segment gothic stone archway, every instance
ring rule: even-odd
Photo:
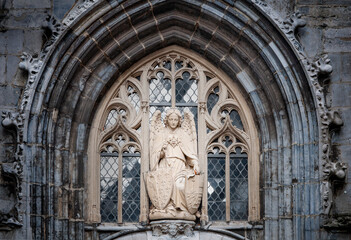
[[[92,119],[98,103],[116,79],[137,61],[153,52],[171,45],[177,45],[194,52],[210,62],[238,84],[251,109],[255,113],[260,136],[260,165],[261,212],[265,238],[270,239],[298,239],[304,235],[307,239],[319,235],[320,194],[319,190],[318,133],[315,103],[306,74],[290,43],[262,11],[249,1],[237,1],[232,4],[223,2],[181,1],[113,1],[99,1],[93,5],[87,3],[67,16],[64,21],[66,25],[55,42],[48,49],[43,64],[39,63],[35,81],[30,82],[23,96],[21,108],[25,116],[24,135],[25,168],[31,171],[25,176],[25,186],[36,191],[42,188],[42,195],[34,201],[27,200],[32,205],[31,218],[24,219],[32,225],[33,237],[53,238],[59,236],[67,238],[83,238],[85,223],[89,212],[84,212],[88,135]],[[313,206],[306,208],[305,201],[314,202]]]

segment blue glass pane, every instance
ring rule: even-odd
[[[223,110],[221,113],[222,117],[222,122],[224,122],[224,120],[229,114],[229,117],[233,126],[235,126],[240,129],[243,130],[244,130],[243,124],[240,117],[239,113],[235,110],[231,110],[229,113],[227,110]]]
[[[124,222],[139,222],[140,206],[140,155],[138,156],[123,156],[122,165],[123,169],[122,170],[122,175],[123,179],[122,186],[122,218]]]
[[[171,101],[171,81],[168,79],[164,79],[164,75],[161,71],[157,73],[157,78],[150,79],[149,92],[150,103],[170,103]]]
[[[107,156],[109,157],[102,156],[100,157],[101,161],[100,168],[100,206],[101,222],[117,222],[117,216],[118,212],[117,208],[118,204],[118,154],[113,154],[117,156]]]
[[[225,155],[222,157],[212,157],[209,153],[208,158],[208,210],[209,220],[214,221],[224,221],[225,219],[226,206],[225,187]]]
[[[194,79],[189,79],[190,75],[189,72],[184,72],[181,79],[177,79],[176,82],[176,102],[179,103],[197,103],[198,99],[198,94],[197,81]]]
[[[248,220],[248,161],[247,157],[237,157],[236,154],[231,154],[230,157],[230,207],[230,216],[231,220]]]
[[[207,108],[210,115],[211,113],[213,108],[217,103],[219,99],[219,94],[218,96],[219,91],[219,87],[218,86],[214,88],[213,88],[211,93],[209,95],[207,101]]]

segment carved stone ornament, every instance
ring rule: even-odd
[[[336,216],[328,221],[323,227],[326,229],[331,230],[336,229],[341,232],[350,232],[351,226],[351,216],[347,216]]]
[[[21,57],[21,60],[19,64],[19,68],[22,70],[26,71],[28,74],[28,78],[25,89],[23,94],[21,103],[20,108],[20,113],[21,115],[24,111],[29,101],[29,99],[32,94],[33,89],[33,85],[36,79],[41,67],[44,63],[38,58],[33,57],[31,54],[24,52]]]
[[[154,221],[150,223],[152,230],[152,235],[158,239],[161,240],[165,240],[178,239],[176,240],[184,239],[188,239],[194,236],[194,232],[193,231],[195,224],[195,223],[191,221],[173,220],[165,220],[163,221]]]
[[[19,213],[19,209],[21,205],[22,195],[22,189],[21,185],[23,180],[23,129],[23,120],[22,115],[17,113],[7,112],[3,112],[2,117],[2,126],[13,134],[15,145],[16,153],[15,151],[14,159],[10,159],[6,162],[1,164],[1,174],[4,179],[12,183],[13,187],[14,187],[13,191],[16,197],[13,209],[6,213],[0,213],[0,229],[6,230],[10,230],[15,227],[19,227],[22,226],[22,218]]]
[[[83,2],[75,6],[63,20],[64,21],[62,21],[65,26],[68,26],[77,18],[84,12],[97,2],[99,1],[97,0],[84,0]]]
[[[322,56],[313,61],[308,58],[296,36],[298,28],[306,26],[306,21],[301,18],[301,14],[298,12],[292,14],[284,20],[283,20],[269,7],[260,0],[254,0],[252,1],[274,20],[278,27],[282,29],[288,39],[294,47],[302,61],[303,65],[308,73],[308,77],[315,95],[317,102],[317,111],[320,119],[319,130],[319,160],[322,165],[323,181],[321,188],[322,195],[323,209],[324,214],[329,215],[332,204],[332,181],[337,180],[344,183],[347,167],[345,163],[339,162],[331,157],[331,148],[332,144],[331,133],[342,126],[343,122],[339,112],[331,109],[331,100],[328,99],[327,90],[330,79],[330,76],[333,70],[327,55]]]
[[[149,196],[153,205],[150,211],[150,220],[165,219],[174,219],[195,220],[198,209],[201,202],[203,183],[203,177],[200,173],[197,156],[197,145],[195,125],[193,115],[189,112],[184,112],[184,119],[181,123],[181,115],[179,109],[172,108],[167,111],[164,121],[165,127],[162,123],[160,111],[156,111],[152,118],[150,138],[150,168],[153,170],[146,174],[146,183]]]
[[[52,15],[48,15],[42,27],[45,30],[44,35],[46,39],[45,45],[44,46],[41,52],[40,57],[42,59],[44,59],[47,54],[50,50],[55,42],[58,38],[65,28],[65,26],[61,23],[59,19]]]
[[[327,99],[327,90],[326,90],[332,70],[332,66],[330,65],[330,61],[327,56],[324,56],[311,64],[308,63],[308,72],[316,95],[318,111],[320,119],[320,128],[319,132],[320,136],[320,161],[322,164],[323,180],[321,189],[322,193],[323,206],[324,214],[329,214],[332,206],[332,184],[334,180],[344,182],[347,168],[346,164],[338,161],[337,159],[333,159],[331,155],[331,148],[332,144],[331,133],[336,129],[340,128],[343,124],[341,117],[339,112],[331,109]]]

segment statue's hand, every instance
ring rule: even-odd
[[[196,163],[198,162],[194,163],[193,170],[194,168],[194,173],[197,175],[201,174],[200,173],[200,169],[198,163]]]

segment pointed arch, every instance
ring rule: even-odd
[[[285,238],[298,238],[302,232],[308,232],[311,236],[319,234],[319,217],[313,218],[308,216],[319,216],[320,201],[316,201],[316,207],[306,209],[301,207],[306,197],[320,199],[319,187],[318,140],[317,122],[314,97],[299,57],[290,43],[269,17],[249,1],[239,0],[232,4],[220,1],[148,1],[100,1],[90,6],[77,17],[67,17],[67,27],[52,46],[37,73],[36,81],[29,83],[22,99],[23,113],[25,117],[23,138],[28,155],[24,157],[32,173],[27,178],[29,186],[40,169],[56,169],[55,172],[48,172],[40,184],[48,188],[47,208],[36,215],[49,214],[55,224],[48,223],[46,229],[48,233],[54,233],[54,226],[62,224],[63,219],[70,219],[70,223],[77,225],[77,232],[83,232],[84,218],[90,219],[89,214],[94,215],[94,211],[83,212],[85,180],[92,177],[85,172],[88,156],[87,149],[98,142],[88,142],[89,134],[96,127],[91,124],[103,97],[118,79],[125,79],[129,68],[145,57],[168,46],[175,45],[185,48],[211,63],[220,71],[224,73],[241,93],[254,117],[253,121],[259,132],[257,140],[260,144],[260,166],[263,172],[260,188],[264,208],[254,210],[263,214],[265,236],[272,239]],[[77,204],[69,208],[66,199],[74,195],[82,197],[77,197]],[[206,114],[206,101],[199,99],[199,114]],[[135,123],[134,128],[146,131],[147,125]],[[147,111],[147,102],[141,100],[142,115]],[[206,128],[206,122],[200,122],[199,126]],[[305,229],[305,231],[298,231],[293,234],[293,229]],[[55,186],[53,194],[49,190],[50,186]],[[300,221],[306,217],[309,218],[308,222]],[[135,78],[147,76],[140,76],[137,71]],[[34,164],[34,160],[39,161],[40,165]],[[213,129],[216,124],[207,125]],[[63,206],[58,209],[49,206]],[[142,85],[141,94],[146,89]],[[277,209],[277,204],[283,208]]]

